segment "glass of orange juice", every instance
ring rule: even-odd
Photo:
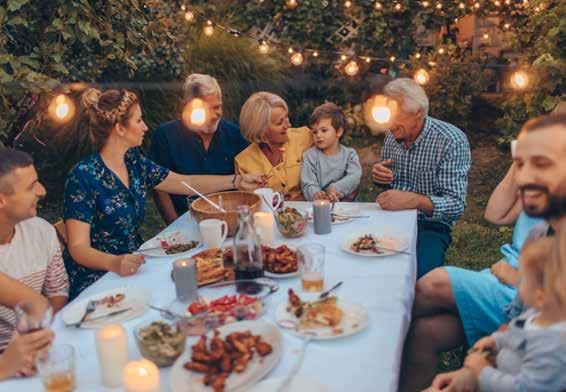
[[[309,292],[319,292],[323,290],[324,286],[324,275],[325,253],[325,248],[323,245],[316,243],[311,243],[302,245],[297,248],[297,256],[302,269],[301,276],[302,290]]]
[[[72,392],[75,388],[75,354],[73,346],[66,344],[53,346],[37,355],[36,363],[44,388],[45,392]]]

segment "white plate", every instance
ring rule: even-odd
[[[275,273],[264,270],[264,276],[271,278],[280,279],[285,279],[298,276],[300,274],[301,270],[301,266],[299,265],[297,271],[289,273],[283,274]],[[297,251],[297,248],[288,244],[284,243],[275,243],[277,244],[273,244],[267,245],[271,248],[276,248],[280,246],[285,245],[291,250],[295,252]]]
[[[339,299],[338,305],[344,313],[340,324],[336,327],[326,327],[307,329],[301,331],[297,331],[292,329],[283,329],[294,335],[301,337],[306,337],[306,332],[313,333],[312,339],[317,340],[328,340],[341,338],[355,334],[361,331],[367,327],[369,322],[369,316],[365,307],[361,305],[348,303]],[[287,312],[288,301],[279,304],[276,310],[276,322],[284,324],[284,320],[291,320],[298,323],[298,319],[291,313]],[[303,294],[299,294],[300,299],[311,300],[315,299]],[[336,333],[336,329],[340,329],[341,333]]]
[[[347,238],[342,245],[342,250],[353,255],[365,257],[383,257],[398,254],[394,251],[405,251],[408,247],[408,242],[406,238],[397,234],[386,234],[381,231],[370,228]],[[351,245],[365,234],[372,234],[375,239],[384,247],[393,251],[382,251],[382,253],[362,252],[356,252],[351,249]]]
[[[123,313],[98,320],[92,321],[85,321],[80,328],[97,328],[107,324],[123,322],[141,316],[147,309],[147,304],[151,295],[147,290],[131,286],[125,286],[116,288],[92,295],[88,297],[72,303],[63,309],[62,314],[63,322],[68,325],[79,322],[85,312],[87,305],[90,300],[100,300],[108,295],[125,294],[125,299],[110,308],[104,305],[98,305],[94,312],[90,314],[88,318],[93,318],[105,315],[123,309],[131,308],[132,309]]]
[[[327,387],[313,380],[299,376],[295,376],[290,382],[285,390],[287,392],[327,392],[331,390]],[[278,391],[280,387],[286,378],[284,377],[278,377],[261,381],[249,390],[249,392],[271,392]]]
[[[333,212],[338,215],[344,216],[344,217],[360,215],[360,207],[355,203],[338,202],[340,203],[335,203],[334,211]],[[354,218],[348,218],[346,219],[339,219],[341,220],[335,219],[332,223],[332,225],[337,225],[350,222]],[[308,206],[307,211],[309,214],[309,221],[312,222],[313,220],[313,208]]]
[[[150,257],[175,257],[175,258],[187,256],[192,252],[203,249],[200,243],[200,238],[192,238],[186,233],[179,231],[174,231],[172,232],[167,232],[156,236],[142,244],[138,250],[135,253]],[[196,247],[184,252],[168,255],[165,251],[165,249],[161,247],[161,241],[166,241],[169,245],[184,244],[194,241],[198,243]],[[152,249],[146,251],[143,249]],[[160,249],[154,249],[158,247]]]
[[[263,340],[272,345],[273,349],[272,353],[262,358],[256,353],[243,373],[237,373],[233,372],[226,380],[226,391],[244,391],[267,375],[278,363],[282,354],[282,336],[279,330],[276,326],[260,321],[242,321],[223,326],[218,329],[222,337],[232,332],[249,330],[253,335],[261,335]],[[172,368],[170,374],[170,384],[172,392],[183,392],[187,391],[196,392],[207,392],[212,391],[212,388],[204,386],[202,382],[204,374],[194,372],[186,370],[183,366],[191,357],[191,345],[195,343],[193,339],[183,354],[177,359]],[[211,332],[208,336],[213,336]]]

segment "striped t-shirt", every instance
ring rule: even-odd
[[[46,221],[38,217],[34,217],[18,223],[15,227],[15,233],[10,243],[0,245],[0,272],[20,281],[24,284],[48,298],[59,296],[68,296],[68,278],[62,259],[60,246],[54,228]],[[15,324],[15,312],[7,307],[0,306],[0,352],[7,345],[13,333]]]

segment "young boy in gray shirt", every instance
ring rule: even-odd
[[[352,201],[357,193],[357,189],[360,183],[362,172],[358,156],[354,149],[342,145],[339,140],[343,134],[346,123],[346,119],[341,109],[333,103],[325,103],[314,110],[311,117],[311,127],[314,145],[303,153],[303,161],[301,169],[301,186],[304,197],[309,201],[320,199],[328,199],[332,201],[348,200]]]

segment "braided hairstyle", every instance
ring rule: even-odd
[[[132,107],[140,103],[136,94],[127,90],[119,90],[113,89],[103,92],[95,88],[91,88],[83,92],[80,99],[81,108],[89,123],[88,129],[90,140],[98,151],[104,146],[108,139],[114,126],[118,123],[126,126]]]

